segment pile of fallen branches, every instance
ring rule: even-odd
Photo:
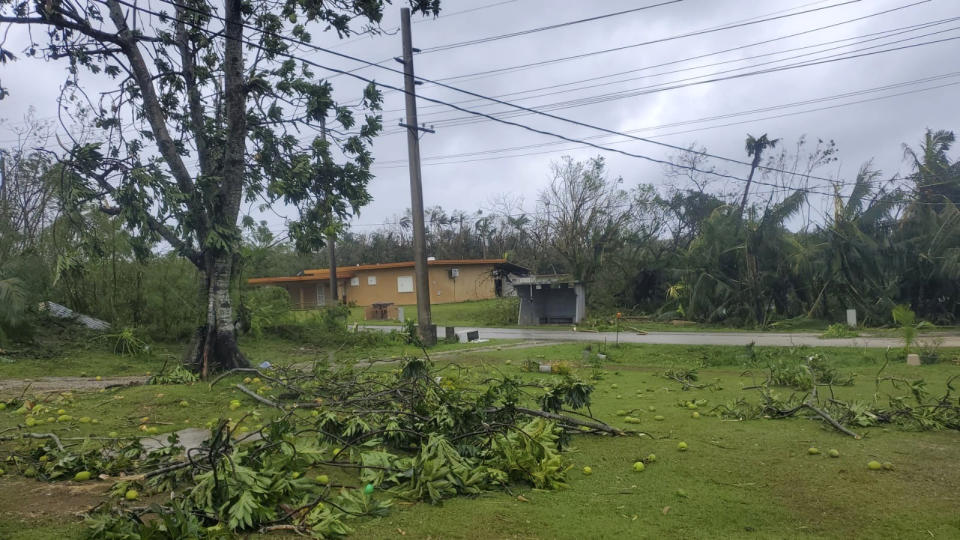
[[[145,461],[131,460],[113,490],[115,499],[89,516],[88,537],[138,538],[151,536],[205,538],[225,533],[281,530],[322,537],[348,534],[350,519],[384,514],[395,498],[436,502],[447,498],[521,486],[543,489],[563,488],[569,465],[561,454],[572,432],[622,436],[624,432],[594,418],[589,409],[592,386],[573,377],[554,377],[547,381],[533,382],[501,374],[476,373],[452,364],[437,369],[428,358],[408,358],[392,370],[317,362],[311,369],[245,369],[221,374],[210,385],[231,383],[258,402],[279,412],[273,420],[260,425],[263,414],[251,412],[218,423],[202,447],[184,451],[173,436],[169,445]],[[145,507],[122,499],[128,491],[166,494],[167,503]],[[56,451],[52,443],[31,453],[34,460]],[[84,464],[96,475],[104,463],[89,461]]]
[[[851,385],[853,379],[841,377],[832,371],[826,371],[808,362],[800,365],[805,375],[789,380],[801,382],[801,388],[809,388],[803,395],[792,393],[785,398],[780,396],[774,387],[779,385],[794,386],[783,383],[782,370],[777,367],[771,367],[769,375],[763,383],[743,388],[747,390],[757,390],[761,397],[760,403],[752,403],[742,398],[730,403],[719,405],[712,410],[724,418],[741,420],[763,418],[788,418],[803,413],[808,413],[840,432],[858,439],[862,436],[853,429],[893,423],[905,429],[922,430],[960,429],[960,399],[953,393],[956,389],[953,383],[960,375],[947,380],[945,393],[939,396],[931,396],[923,379],[909,379],[882,375],[889,362],[887,359],[875,377],[876,387],[872,403],[839,400],[834,393],[834,384]],[[818,378],[818,373],[828,373],[829,383]]]

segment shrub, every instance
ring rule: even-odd
[[[258,339],[262,337],[264,330],[268,327],[276,325],[285,320],[290,315],[290,300],[289,293],[281,287],[260,287],[248,292],[239,310],[239,317],[242,328]]]
[[[840,323],[835,323],[828,326],[824,333],[820,337],[826,339],[831,339],[855,337],[859,335],[856,331],[850,328],[846,324]]]
[[[519,298],[515,297],[503,297],[491,302],[489,306],[482,310],[480,317],[483,324],[498,326],[508,326],[517,324],[519,311]]]

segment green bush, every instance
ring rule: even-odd
[[[519,298],[515,297],[506,297],[502,298],[498,298],[482,311],[480,315],[483,324],[498,326],[509,326],[516,325],[518,321],[519,307]]]
[[[836,323],[828,326],[825,332],[820,337],[824,339],[834,339],[843,338],[858,337],[859,333],[850,328],[846,324],[840,323]]]
[[[285,322],[289,318],[291,301],[289,294],[283,287],[259,287],[246,294],[238,313],[242,328],[257,339],[261,338],[266,328]]]

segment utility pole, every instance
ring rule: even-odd
[[[419,144],[419,132],[422,128],[418,126],[415,89],[416,83],[414,76],[410,13],[410,8],[401,8],[402,59],[397,59],[404,66],[404,80],[406,115],[406,123],[401,125],[407,128],[408,138],[408,155],[411,192],[411,204],[413,223],[413,242],[419,337],[426,346],[436,344],[436,333],[432,324],[424,217]]]

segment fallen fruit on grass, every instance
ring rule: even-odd
[[[652,412],[656,410],[655,406],[652,406],[652,405],[648,407],[648,410]]]
[[[248,384],[250,384],[252,381],[253,380],[249,377],[245,377],[243,380],[243,383]]]
[[[110,431],[112,432],[109,432],[108,436],[112,438],[116,438],[119,436],[118,432],[114,431]]]
[[[663,421],[665,418],[661,415],[657,415],[653,418],[657,421]]]
[[[810,447],[809,449],[808,447],[808,454],[811,455],[816,455],[820,454],[820,452],[818,448],[814,447]]]
[[[633,464],[633,470],[636,472],[641,472],[645,469],[645,465],[642,461],[638,461]]]
[[[6,473],[5,472],[1,467],[0,469],[0,476],[2,476]]]
[[[5,410],[7,406],[6,403],[4,403],[0,402],[0,411]]]
[[[126,500],[128,500],[132,501],[138,499],[139,495],[138,491],[134,490],[135,489],[130,489],[126,491],[125,496],[124,496]]]
[[[316,483],[320,484],[325,485],[329,484],[329,479],[327,475],[323,474],[324,475],[319,475],[315,477],[315,479]]]
[[[692,418],[696,419],[700,418],[700,416],[699,412],[695,411],[694,410],[691,415]]]
[[[232,410],[236,410],[240,408],[241,406],[242,405],[238,402],[231,402],[229,405],[229,409]]]
[[[158,429],[157,427],[150,427],[145,431],[150,434],[157,434],[159,430]]]
[[[57,418],[58,423],[59,422],[68,422],[72,420],[72,416],[68,415],[62,415]]]
[[[513,362],[509,359],[508,359],[504,361],[506,365],[511,365],[512,363]]]
[[[894,470],[894,465],[890,462],[884,462],[883,464],[883,468],[886,470],[890,470],[890,471]]]
[[[677,489],[676,492],[676,496],[683,498],[689,497],[688,496],[687,492],[683,489]]]
[[[687,404],[687,408],[692,410],[697,408],[697,406],[696,404],[692,402],[688,402]]]
[[[179,405],[182,407],[188,407],[189,405],[189,403],[185,400],[183,400],[179,402]]]
[[[66,414],[67,411],[64,409],[59,409],[57,412],[58,415],[62,415]]]
[[[688,444],[683,441],[682,441],[678,443],[677,447],[679,451],[686,451],[688,448]]]
[[[647,456],[646,461],[649,463],[655,462],[656,460],[656,455],[652,453]]]
[[[26,426],[31,427],[35,426],[37,424],[37,420],[33,417],[31,416],[26,418],[25,422]]]
[[[83,423],[90,423],[92,418],[84,416],[86,417],[80,417],[78,420],[78,422]]]
[[[91,477],[91,472],[89,471],[79,471],[81,472],[76,473],[74,477],[74,481],[86,481],[90,479]]]
[[[593,472],[591,467],[587,466],[585,466],[582,471],[584,475],[591,475],[592,473]]]
[[[615,383],[610,385],[612,389],[617,389],[618,387],[619,386]]]
[[[880,462],[873,460],[869,462],[868,461],[867,467],[871,470],[882,470],[883,466]]]
[[[36,469],[33,467],[29,467],[24,471],[23,475],[26,477],[31,478],[36,477],[37,473]]]
[[[616,410],[616,415],[619,416],[625,416],[627,415],[627,411],[622,409],[617,411]]]
[[[300,477],[300,473],[296,471],[295,471],[291,473],[291,478],[296,479],[297,479]]]
[[[837,458],[841,455],[837,449],[831,449],[828,451],[828,455],[833,458]]]
[[[260,384],[261,382],[261,381],[258,376],[254,378],[250,381],[255,384]]]
[[[616,399],[622,399],[622,395],[618,394],[616,397]]]
[[[95,380],[98,381],[102,381],[102,377],[98,375],[98,376],[95,377]]]

